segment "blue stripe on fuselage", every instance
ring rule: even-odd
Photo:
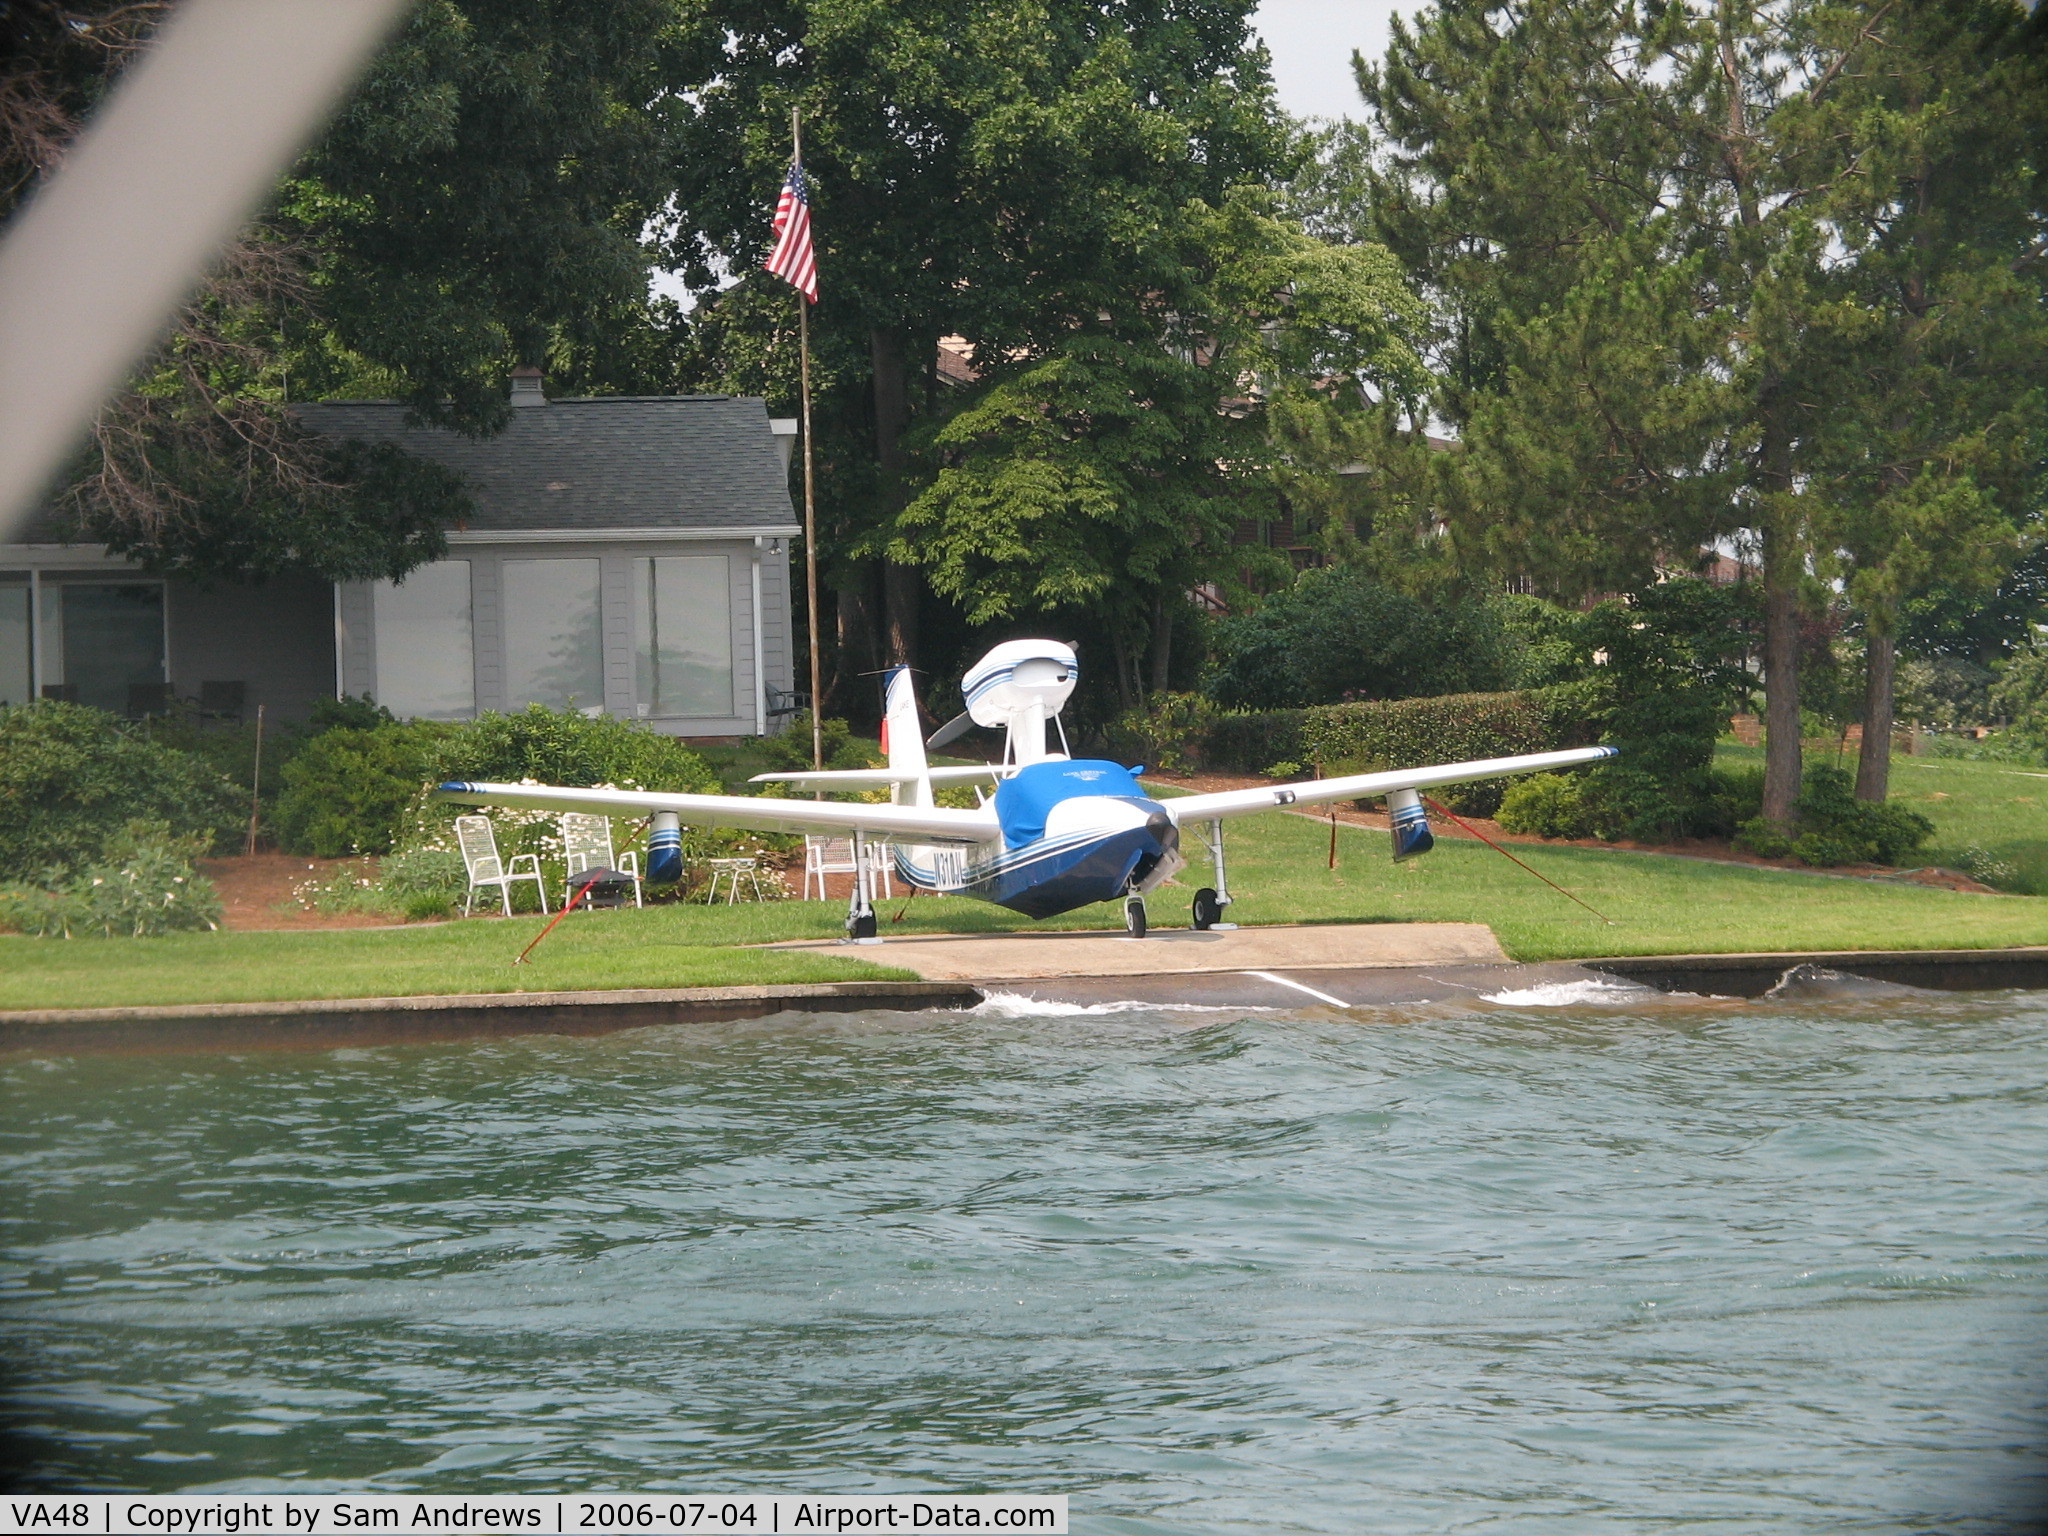
[[[1159,859],[1178,849],[1178,831],[1153,801],[1140,800],[1147,812],[1146,825],[1107,832],[1092,832],[1037,840],[966,867],[961,884],[940,885],[936,868],[914,862],[902,847],[896,850],[896,870],[905,881],[920,888],[987,901],[1034,918],[1048,917],[1124,896],[1134,877],[1142,877]]]

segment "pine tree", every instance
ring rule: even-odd
[[[1517,570],[1560,592],[1634,586],[1692,561],[1716,537],[1750,540],[1762,565],[1767,751],[1764,814],[1786,822],[1801,787],[1798,624],[1834,510],[1821,485],[1832,303],[1829,197],[1859,171],[1853,139],[1822,129],[1849,85],[1897,50],[1881,25],[1892,3],[1728,0],[1696,8],[1618,0],[1448,0],[1396,32],[1385,63],[1358,72],[1388,153],[1374,192],[1375,229],[1423,276],[1442,308],[1440,413],[1458,429],[1464,451],[1442,457],[1440,494],[1465,557]]]
[[[1841,560],[1848,593],[1863,615],[1866,657],[1857,797],[1881,803],[1887,793],[1898,632],[1907,607],[1929,593],[1987,596],[2006,578],[2040,516],[2048,431],[2048,79],[2039,44],[2047,35],[2009,0],[1962,0],[1890,10],[1882,19],[1887,48],[1842,81],[1808,131],[1847,145],[1851,166],[1818,206],[1835,251],[1814,333],[1815,372],[1827,405],[1812,429],[1814,474],[1830,507],[1823,542]]]

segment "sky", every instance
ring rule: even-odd
[[[1279,106],[1295,116],[1358,117],[1362,110],[1349,64],[1353,50],[1363,51],[1369,59],[1377,59],[1386,46],[1389,19],[1397,10],[1411,14],[1418,7],[1386,0],[1267,0],[1257,8],[1252,22],[1269,47]]]

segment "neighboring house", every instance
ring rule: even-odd
[[[794,423],[770,420],[760,399],[722,396],[547,398],[531,370],[514,378],[512,424],[484,441],[405,424],[405,406],[388,401],[332,402],[300,408],[307,425],[341,436],[387,441],[462,473],[478,503],[475,517],[449,534],[449,555],[401,580],[331,584],[293,577],[245,587],[149,577],[97,547],[58,544],[46,521],[19,545],[0,545],[0,701],[50,694],[138,714],[169,685],[174,696],[266,705],[273,717],[302,717],[319,696],[368,694],[402,716],[451,719],[538,703],[645,720],[665,734],[701,737],[763,733],[777,725],[794,678],[788,543],[799,531],[786,484]]]

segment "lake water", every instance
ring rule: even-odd
[[[2042,1509],[2048,1416],[2048,994],[1720,1004],[1584,990],[1372,1015],[984,1008],[968,1014],[801,1017],[610,1036],[288,1054],[13,1059],[4,1065],[5,1330],[17,1485],[98,1490],[1029,1490],[1071,1493],[1078,1532],[2022,1531]]]

